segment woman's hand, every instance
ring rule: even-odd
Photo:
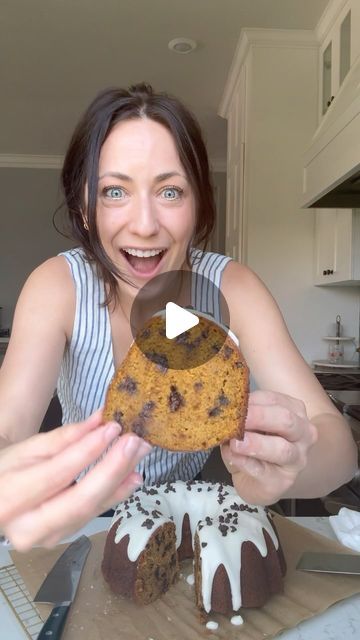
[[[64,537],[80,528],[89,520],[118,502],[128,497],[143,481],[138,473],[133,472],[134,468],[151,449],[150,445],[131,433],[119,437],[121,429],[117,423],[102,424],[101,411],[97,412],[81,423],[66,425],[47,433],[38,434],[22,442],[8,446],[0,451],[0,528],[17,550],[26,551],[36,544],[51,547]],[[77,483],[72,483],[79,473],[103,454],[108,449],[104,458]]]
[[[256,391],[250,394],[244,440],[233,439],[221,447],[223,460],[228,470],[232,475],[234,486],[241,497],[248,502],[254,504],[273,504],[285,494],[294,483],[299,473],[306,467],[309,450],[317,439],[317,428],[309,421],[303,402],[281,393],[264,391]]]

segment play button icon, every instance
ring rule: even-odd
[[[160,371],[192,369],[200,366],[215,356],[221,349],[227,338],[230,322],[228,305],[219,287],[210,279],[201,274],[185,270],[164,272],[148,281],[136,294],[131,310],[130,324],[134,341],[144,356],[155,364]],[[216,323],[217,329],[212,329],[208,322]]]
[[[194,314],[172,302],[168,302],[166,305],[166,337],[169,339],[173,339],[197,325],[199,322],[199,318]]]

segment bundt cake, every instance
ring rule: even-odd
[[[242,607],[258,607],[263,605],[271,595],[282,591],[286,568],[284,556],[269,512],[266,508],[246,504],[231,486],[200,481],[186,482],[177,481],[138,489],[131,498],[118,505],[106,540],[102,565],[102,572],[111,589],[115,592],[133,599],[137,604],[147,604],[155,600],[175,583],[179,574],[179,563],[186,558],[194,558],[195,595],[197,607],[204,613],[216,612],[228,615]]]
[[[165,319],[161,316],[153,316],[144,326],[131,347],[109,386],[105,400],[104,419],[117,421],[121,424],[123,433],[132,431],[153,445],[175,451],[192,451],[208,449],[232,438],[242,439],[247,409],[249,378],[249,372],[245,361],[237,345],[222,327],[208,318],[200,316],[199,324],[172,340],[165,338]]]

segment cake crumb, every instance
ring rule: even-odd
[[[195,582],[194,574],[189,574],[189,576],[187,576],[186,580],[189,585],[193,586]]]
[[[231,618],[231,623],[236,626],[239,626],[243,624],[244,622],[243,618],[240,615],[236,615]]]
[[[213,621],[208,621],[206,624],[206,628],[210,630],[217,630],[219,625],[218,624],[217,622]]]

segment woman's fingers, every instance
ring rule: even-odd
[[[130,495],[143,479],[131,471],[152,448],[137,436],[127,434],[119,439],[107,453],[105,457],[83,478],[79,482],[46,501],[33,510],[29,510],[21,516],[13,519],[9,526],[5,527],[6,534],[17,549],[24,551],[28,550],[33,544],[54,544],[73,530],[79,528],[89,520],[116,502],[124,499]]]
[[[250,393],[248,404],[251,405],[279,405],[287,408],[303,416],[307,416],[305,405],[303,401],[283,393],[272,391],[257,390]]]
[[[232,455],[231,462],[236,465],[238,457],[242,457],[246,456],[255,459],[264,461],[281,466],[290,466],[295,464],[305,466],[306,462],[305,456],[302,457],[301,463],[299,458],[301,453],[296,444],[276,435],[270,436],[262,435],[255,432],[247,432],[243,440],[230,440],[230,450]]]
[[[0,523],[5,522],[14,515],[26,509],[31,509],[68,486],[84,468],[94,462],[120,433],[120,427],[115,423],[109,423],[86,434],[80,441],[73,443],[50,458],[34,464],[22,470],[18,469],[1,475],[8,490],[1,496],[0,507]]]
[[[37,434],[28,439],[1,450],[1,471],[17,468],[23,469],[27,466],[31,466],[37,462],[50,458],[66,448],[70,445],[79,441],[88,433],[98,428],[102,424],[102,410],[98,410],[88,418],[82,422],[64,425],[49,432]]]

